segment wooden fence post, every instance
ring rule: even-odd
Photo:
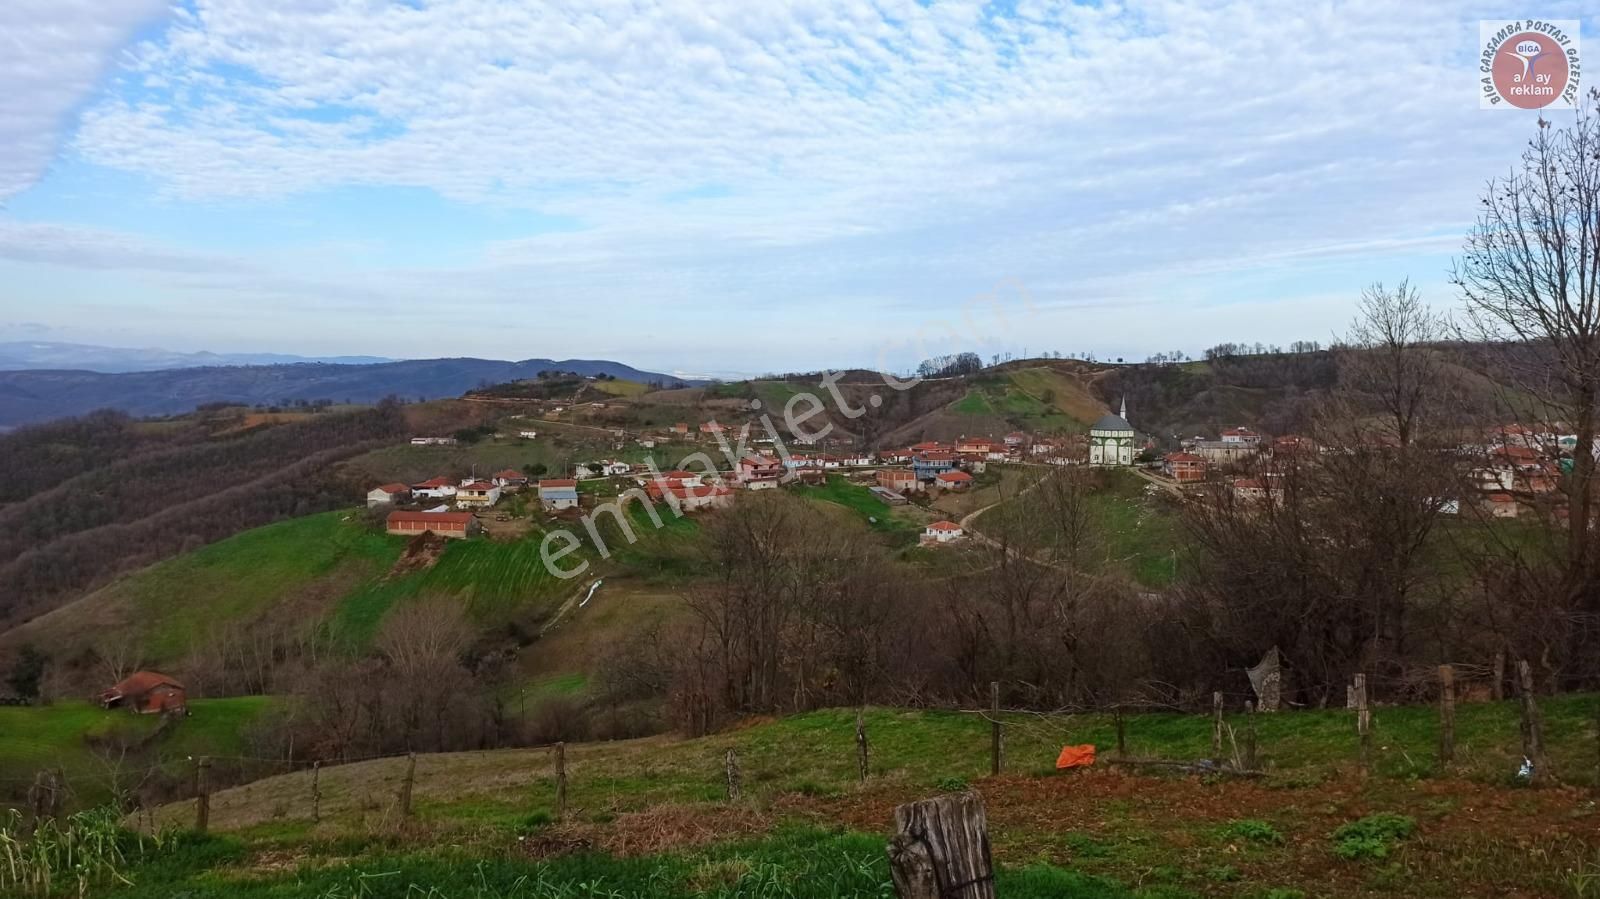
[[[1122,707],[1120,703],[1114,707],[1114,720],[1116,736],[1116,749],[1117,757],[1121,759],[1127,759],[1125,720]]]
[[[563,820],[566,816],[568,800],[568,780],[565,756],[565,742],[556,742],[553,747],[554,755],[556,797],[555,798],[555,815],[558,820]]]
[[[1358,764],[1360,773],[1365,777],[1369,772],[1371,759],[1370,754],[1371,737],[1370,732],[1370,712],[1368,704],[1366,677],[1364,673],[1356,673],[1354,677],[1353,693],[1356,706],[1356,718],[1359,752]]]
[[[416,757],[414,752],[409,752],[407,758],[407,764],[400,791],[399,798],[400,810],[402,818],[409,818],[412,814],[412,803],[415,779]]]
[[[1534,693],[1534,682],[1530,664],[1525,660],[1518,660],[1517,665],[1518,682],[1521,702],[1521,725],[1524,755],[1532,764],[1533,768],[1530,783],[1542,783],[1549,779],[1542,741],[1542,723]]]
[[[991,775],[999,775],[1003,769],[1003,736],[1000,712],[999,682],[991,682],[990,689],[991,745]]]
[[[1256,726],[1256,704],[1252,701],[1246,700],[1246,737],[1243,758],[1243,766],[1245,770],[1251,771],[1257,770],[1257,750],[1258,744]]]
[[[1438,755],[1441,767],[1454,762],[1455,744],[1455,704],[1453,667],[1449,664],[1439,665],[1440,695],[1440,731]]]
[[[858,708],[855,725],[855,736],[859,778],[862,783],[868,779],[869,769],[869,745],[864,720],[863,711]]]
[[[1596,742],[1596,762],[1595,777],[1593,785],[1593,791],[1600,796],[1600,698],[1597,698],[1596,705],[1596,713],[1595,718],[1597,739]]]
[[[312,781],[313,819],[313,823],[320,823],[320,802],[321,798],[320,783],[320,760],[313,762]]]
[[[971,791],[902,805],[895,810],[896,832],[889,842],[888,850],[892,879],[900,899],[993,899],[996,895],[985,813],[981,797]]]
[[[202,834],[207,832],[209,824],[210,790],[209,778],[210,758],[202,756],[196,761],[196,830]]]
[[[1213,763],[1220,766],[1223,760],[1223,712],[1224,702],[1223,693],[1219,691],[1213,691],[1213,720],[1211,754]]]
[[[729,802],[739,800],[741,793],[741,779],[736,750],[730,747],[726,752],[725,761],[726,791]]]
[[[28,792],[28,798],[32,813],[34,824],[57,817],[61,804],[61,779],[59,769],[42,769],[37,773],[33,784]]]
[[[1505,648],[1498,649],[1493,657],[1491,692],[1491,700],[1500,701],[1504,699],[1504,686],[1506,675],[1506,653]]]

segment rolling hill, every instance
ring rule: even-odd
[[[283,365],[218,366],[112,373],[77,370],[0,371],[0,428],[84,414],[97,409],[115,409],[138,417],[184,413],[206,404],[280,405],[300,401],[326,400],[336,403],[373,403],[391,395],[413,400],[455,397],[483,385],[529,379],[546,370],[572,371],[582,375],[607,375],[628,381],[665,384],[690,383],[671,375],[649,372],[611,361],[530,359],[517,362],[464,358],[446,358],[357,365],[310,363]]]

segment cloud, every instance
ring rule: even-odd
[[[45,171],[76,108],[86,100],[110,64],[112,52],[127,41],[137,27],[158,17],[166,4],[160,0],[8,0],[0,5],[0,202],[32,185]]]
[[[496,319],[598,307],[669,334],[693,310],[718,317],[716,334],[688,335],[694,346],[764,361],[818,316],[842,315],[868,331],[961,301],[1007,277],[1030,285],[1044,307],[1078,314],[1061,328],[1125,329],[1140,335],[1171,332],[1157,347],[1246,335],[1255,324],[1291,329],[1311,306],[1360,289],[1346,280],[1364,264],[1384,276],[1398,259],[1434,265],[1469,220],[1482,180],[1504,170],[1527,137],[1532,117],[1479,112],[1474,88],[1477,21],[1452,2],[1249,0],[1070,3],[1057,0],[806,0],[787,4],[730,0],[427,0],[205,0],[175,11],[165,29],[124,52],[113,87],[86,107],[70,148],[77,159],[138,175],[172,205],[251,211],[352,186],[422,188],[488,217],[509,207],[577,223],[574,230],[504,234],[476,243],[447,268],[333,266],[254,256],[246,273],[176,247],[21,243],[61,264],[136,263],[140,252],[173,283],[250,316],[264,295],[318,309],[324,333],[360,336],[375,314],[416,324],[450,312]],[[1219,313],[1246,278],[1272,272],[1295,316]],[[573,322],[572,344],[621,343],[600,323]],[[1576,0],[1552,0],[1541,14],[1578,17]],[[852,353],[866,338],[832,334]]]

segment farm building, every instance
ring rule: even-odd
[[[186,710],[186,691],[182,683],[164,674],[150,671],[138,671],[101,693],[98,699],[104,708],[124,707],[140,714],[180,713]]]
[[[926,527],[922,537],[923,543],[946,543],[959,539],[964,536],[964,531],[960,525],[950,521],[946,520],[932,523]]]
[[[576,479],[545,479],[538,482],[539,499],[547,510],[556,511],[578,507],[579,502]]]
[[[430,532],[443,537],[462,539],[478,531],[479,524],[471,513],[394,511],[390,513],[386,521],[386,529],[389,534],[403,536],[414,536]]]

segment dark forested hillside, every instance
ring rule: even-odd
[[[369,365],[309,364],[194,368],[109,374],[86,371],[0,371],[0,427],[39,422],[110,408],[141,416],[183,413],[208,403],[283,404],[299,400],[368,403],[393,395],[413,400],[455,397],[476,387],[537,377],[538,372],[555,369],[585,375],[605,375],[647,383],[678,383],[681,379],[604,360],[528,360],[513,362],[465,358],[404,361]]]
[[[351,490],[333,463],[402,438],[408,430],[402,410],[391,403],[352,413],[324,413],[299,421],[211,434],[197,421],[135,423],[111,414],[23,430],[0,438],[0,452],[8,461],[7,503],[0,514],[0,623],[17,623],[120,571],[271,521],[349,504]]]

